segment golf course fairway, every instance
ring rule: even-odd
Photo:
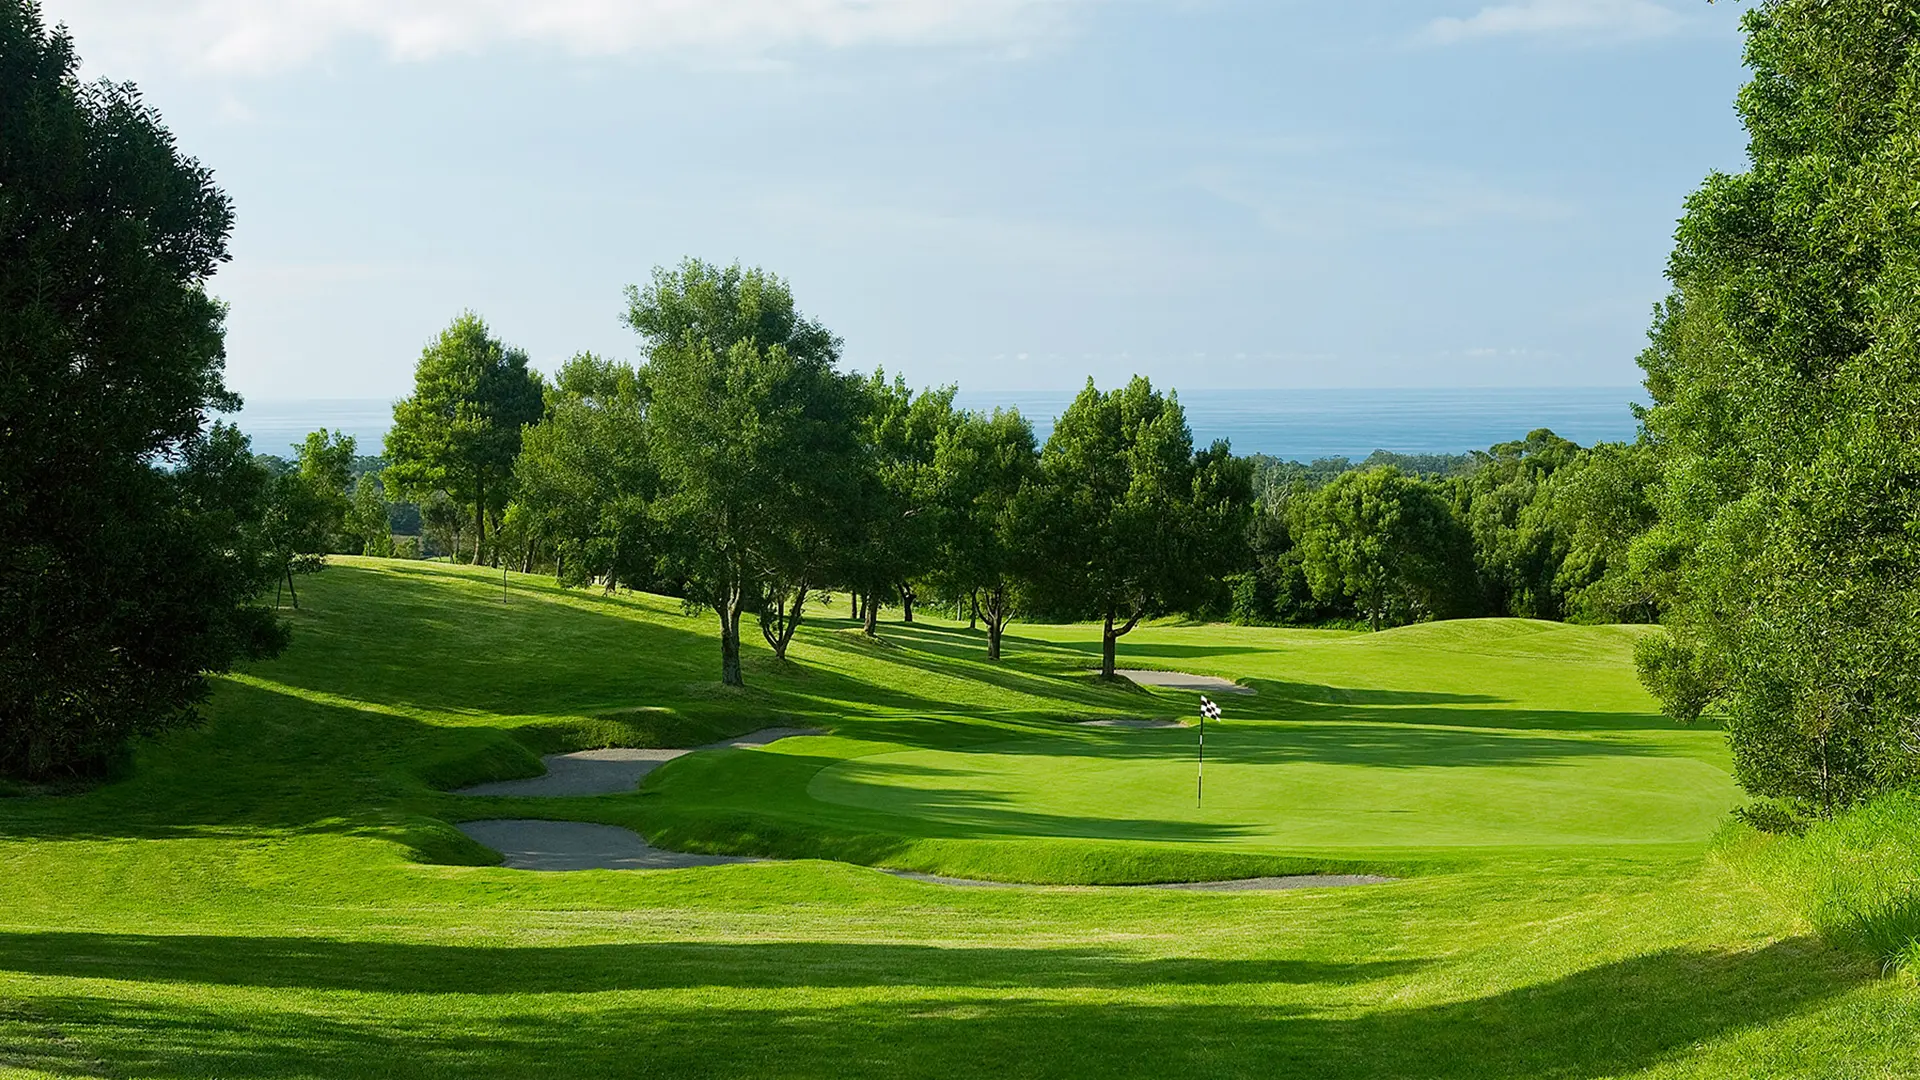
[[[1206,729],[1205,798],[1195,801],[1198,729],[1086,726],[1083,720],[1196,720],[1197,693],[1097,679],[1098,627],[1014,625],[1001,664],[986,661],[984,635],[937,617],[863,636],[838,605],[810,614],[783,665],[752,642],[744,691],[720,686],[713,620],[664,597],[564,590],[539,579],[439,564],[340,557],[304,583],[286,655],[219,678],[204,726],[143,743],[118,778],[89,788],[0,797],[0,1076],[215,1077],[1449,1077],[1908,1077],[1920,1071],[1920,993],[1912,977],[1820,937],[1756,853],[1772,841],[1728,820],[1741,802],[1719,730],[1662,719],[1632,673],[1636,629],[1480,619],[1367,633],[1167,624],[1143,626],[1120,641],[1123,666],[1227,677],[1247,686]],[[634,830],[661,849],[766,860],[670,870],[511,871],[456,822],[577,821]],[[606,747],[696,748],[772,727],[822,732],[673,757],[628,791],[561,797],[456,794],[460,788],[539,775],[541,755]],[[1271,892],[1158,891],[1124,885],[1315,873],[1385,875],[1387,883]],[[882,869],[1013,883],[989,890],[902,879]]]

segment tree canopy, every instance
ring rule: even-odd
[[[416,366],[414,394],[395,404],[393,424],[386,437],[385,456],[390,463],[383,476],[387,482],[419,499],[437,491],[467,509],[474,528],[473,562],[478,564],[487,558],[487,525],[501,516],[510,497],[513,463],[519,451],[522,428],[542,417],[542,385],[538,374],[529,370],[527,354],[493,338],[481,317],[469,312],[461,314],[423,351]]]
[[[642,375],[651,395],[647,430],[663,488],[651,505],[672,573],[686,582],[686,598],[713,609],[720,618],[723,684],[742,685],[739,626],[743,613],[759,612],[772,596],[803,597],[829,551],[817,532],[849,498],[847,485],[859,476],[858,391],[853,379],[837,371],[839,340],[797,310],[787,283],[758,269],[724,268],[690,260],[676,268],[657,270],[647,287],[630,289],[627,322],[643,336],[648,354]]]
[[[1036,551],[1030,588],[1041,606],[1057,614],[1103,619],[1102,673],[1113,676],[1116,641],[1146,617],[1197,604],[1220,586],[1220,576],[1240,563],[1251,497],[1251,468],[1221,441],[1197,453],[1177,397],[1160,394],[1146,378],[1136,377],[1127,385],[1105,393],[1090,381],[1056,423],[1040,455],[1040,478],[1023,513]]]
[[[1747,791],[1826,814],[1886,787],[1913,780],[1920,766],[1920,535],[1920,320],[1920,147],[1912,120],[1920,101],[1920,8],[1871,0],[1769,0],[1746,13],[1747,60],[1754,75],[1737,100],[1751,143],[1745,172],[1711,175],[1687,202],[1670,265],[1673,292],[1657,313],[1643,365],[1654,403],[1644,419],[1657,456],[1656,525],[1635,547],[1635,558],[1668,583],[1668,635],[1644,645],[1641,672],[1669,711],[1685,721],[1712,710],[1725,716],[1738,777]]]
[[[276,572],[257,540],[266,484],[242,435],[207,420],[210,411],[237,409],[240,400],[224,387],[223,307],[206,292],[206,281],[226,258],[233,211],[206,168],[181,153],[156,114],[129,84],[79,82],[77,57],[66,31],[43,26],[36,4],[0,3],[0,546],[8,555],[0,564],[0,771],[39,776],[89,767],[114,754],[130,737],[191,721],[207,690],[204,673],[277,651],[286,635],[270,611],[251,603]]]

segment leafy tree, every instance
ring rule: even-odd
[[[1473,454],[1474,468],[1449,480],[1457,510],[1471,534],[1475,558],[1490,611],[1523,617],[1557,619],[1562,615],[1561,597],[1555,583],[1566,552],[1566,538],[1551,516],[1547,492],[1550,478],[1578,457],[1581,447],[1543,428],[1532,431],[1524,439],[1494,445],[1487,451]]]
[[[377,557],[391,557],[396,554],[391,523],[391,505],[385,495],[383,485],[378,472],[365,472],[358,477],[354,484],[351,507],[348,515],[347,528],[362,554]]]
[[[710,607],[720,618],[722,683],[741,686],[739,624],[743,613],[760,611],[772,596],[806,597],[811,525],[845,504],[844,484],[858,474],[857,387],[835,368],[841,343],[825,327],[799,313],[786,283],[765,271],[687,261],[673,269],[657,269],[647,288],[629,287],[627,323],[644,337],[648,358],[641,374],[650,392],[649,447],[660,472],[662,494],[651,503],[672,571],[686,582],[688,601]]]
[[[914,580],[930,569],[937,550],[941,525],[939,481],[934,461],[942,434],[953,426],[955,386],[913,393],[898,375],[890,383],[879,370],[863,385],[865,473],[852,505],[853,539],[839,557],[840,575],[848,579],[863,599],[864,632],[873,636],[882,596],[890,592],[899,596],[904,622],[911,623],[917,595]]]
[[[1159,394],[1145,378],[1136,377],[1126,386],[1104,394],[1090,381],[1060,418],[1041,452],[1039,480],[1019,510],[1036,552],[1029,586],[1039,607],[1062,615],[1102,618],[1102,674],[1114,676],[1116,642],[1146,617],[1191,606],[1215,594],[1224,575],[1241,568],[1251,496],[1251,465],[1233,456],[1224,440],[1196,453],[1177,396]]]
[[[1656,621],[1659,613],[1658,591],[1634,563],[1633,546],[1656,520],[1650,492],[1655,479],[1653,456],[1646,444],[1600,443],[1583,452],[1571,464],[1555,473],[1550,485],[1549,514],[1565,539],[1566,552],[1553,582],[1568,618],[1591,623]]]
[[[1015,585],[1029,573],[1030,551],[1018,514],[1023,492],[1038,478],[1038,451],[1032,426],[1017,410],[995,409],[992,413],[962,412],[938,435],[933,465],[940,494],[939,565],[957,594],[980,598],[977,611],[986,624],[989,660],[1000,660],[1003,631],[1013,615]]]
[[[309,434],[299,448],[294,467],[276,471],[270,481],[262,534],[280,570],[281,577],[295,608],[299,607],[294,575],[316,573],[325,567],[324,555],[347,546],[346,523],[352,506],[347,493],[356,446],[353,436],[321,430]]]
[[[1920,145],[1913,122],[1920,97],[1920,7],[1877,0],[1767,0],[1746,13],[1747,62],[1754,75],[1737,102],[1751,141],[1746,172],[1711,175],[1687,202],[1669,268],[1674,292],[1657,313],[1642,365],[1654,403],[1643,418],[1658,466],[1658,525],[1634,546],[1634,557],[1670,587],[1664,618],[1671,635],[1643,646],[1642,675],[1670,713],[1684,722],[1712,710],[1725,717],[1738,780],[1754,795],[1778,798],[1800,812],[1828,813],[1920,775],[1920,456],[1920,231]]]
[[[512,466],[520,447],[523,426],[539,421],[543,408],[541,379],[528,368],[528,355],[493,338],[482,319],[466,311],[424,349],[416,367],[414,394],[394,406],[394,422],[385,439],[386,480],[403,493],[422,499],[436,491],[469,510],[475,537],[472,562],[479,565],[486,556],[487,522],[498,519],[511,496]]]
[[[462,546],[462,538],[470,520],[463,509],[453,502],[445,493],[436,491],[431,493],[420,507],[421,526],[427,554],[444,553],[457,562]]]
[[[1471,541],[1438,489],[1389,466],[1345,474],[1301,503],[1296,527],[1303,568],[1317,598],[1343,598],[1354,604],[1374,629],[1460,613],[1471,608],[1473,590]]]
[[[226,255],[232,208],[205,168],[181,155],[156,114],[129,84],[80,84],[72,41],[63,29],[46,29],[36,4],[0,0],[0,551],[0,771],[35,777],[86,769],[112,756],[132,737],[190,722],[207,693],[206,673],[279,651],[286,629],[254,601],[275,573],[256,539],[265,480],[238,431],[206,420],[210,410],[236,410],[240,400],[223,386],[223,309],[204,286]]]
[[[346,535],[346,521],[351,508],[352,465],[356,458],[356,440],[352,435],[322,429],[308,434],[296,453],[297,477],[316,493],[327,544],[320,552],[342,549],[349,541]]]
[[[569,586],[601,581],[609,591],[618,587],[651,588],[657,587],[659,546],[651,525],[649,505],[659,492],[658,472],[647,448],[647,391],[639,371],[585,352],[564,364],[547,395],[546,420],[526,431],[515,467],[517,496],[508,516],[523,515],[528,545],[546,545],[553,552],[557,578]]]

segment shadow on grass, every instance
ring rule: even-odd
[[[1421,960],[1334,962],[1275,959],[1143,958],[1096,948],[1005,948],[815,942],[731,943],[632,943],[511,947],[338,941],[318,938],[59,933],[0,933],[0,970],[34,975],[219,985],[419,994],[595,993],[604,991],[717,987],[762,988],[886,986],[1040,988],[1118,988],[1157,984],[1202,986],[1247,984],[1356,983],[1409,973],[1426,966]]]
[[[1583,1080],[1635,1072],[1720,1039],[1815,1007],[1866,980],[1862,968],[1800,938],[1745,952],[1674,950],[1619,961],[1467,1000],[1324,1014],[1293,1004],[1285,983],[1394,978],[1411,966],[1124,959],[1084,950],[948,950],[882,945],[603,946],[496,949],[224,938],[15,935],[0,940],[0,968],[32,975],[69,975],[193,986],[190,1000],[136,1000],[101,992],[25,997],[27,1038],[14,1038],[6,1063],[51,1071],[155,1076],[310,1076],[318,1062],[332,1075],[578,1077],[647,1075],[835,1077],[955,1076],[1297,1076],[1429,1080]],[[350,1015],[284,992],[333,989],[415,995],[455,991],[540,993],[541,999],[453,997],[428,1005],[373,996],[354,1000]],[[646,1001],[566,996],[609,990],[681,990]],[[1099,1002],[1049,996],[1049,989],[1119,988]],[[1169,1002],[1154,981],[1190,987],[1197,1000]],[[724,988],[724,997],[685,993],[701,987]],[[875,994],[846,997],[852,987],[882,988]]]

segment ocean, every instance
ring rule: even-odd
[[[1302,462],[1339,455],[1359,459],[1379,448],[1401,453],[1460,453],[1517,438],[1542,426],[1580,444],[1633,439],[1638,427],[1630,406],[1646,399],[1638,387],[1424,389],[1196,390],[1179,393],[1197,444],[1225,437],[1239,454],[1259,453]],[[392,401],[381,399],[251,399],[234,420],[259,452],[285,455],[311,431],[325,426],[355,436],[363,454],[377,454],[391,418]],[[1042,440],[1078,391],[962,391],[957,404],[967,409],[1015,406],[1033,422]]]

